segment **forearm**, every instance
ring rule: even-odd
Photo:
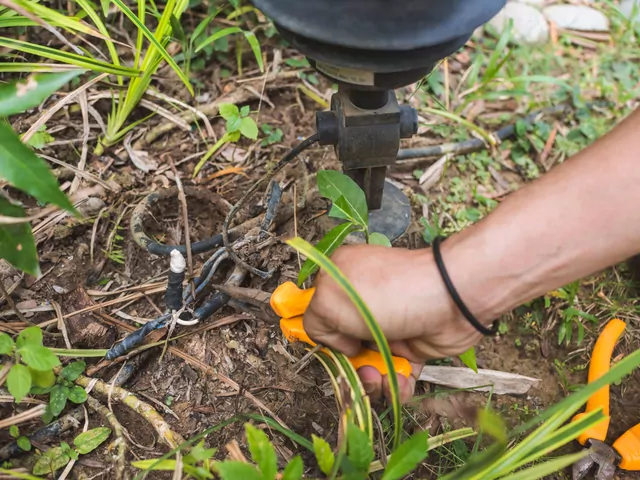
[[[477,224],[454,236],[443,244],[443,257],[453,281],[469,308],[482,320],[487,322],[516,306],[566,284],[624,260],[640,251],[640,109],[604,137],[545,176],[508,197],[497,209]]]

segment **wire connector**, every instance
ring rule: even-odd
[[[183,289],[183,282],[185,278],[186,262],[184,257],[177,249],[171,250],[170,271],[168,277],[167,289],[165,295],[165,303],[167,308],[173,311],[180,310],[183,305],[182,297]]]

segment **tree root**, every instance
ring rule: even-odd
[[[127,444],[123,434],[123,428],[113,412],[103,405],[96,399],[89,395],[87,398],[87,403],[89,407],[97,413],[103,416],[111,426],[116,439],[109,445],[109,450],[116,450],[116,455],[114,459],[115,475],[115,480],[127,480],[127,476],[125,476],[125,459],[127,448]]]
[[[119,401],[127,406],[140,415],[149,422],[159,435],[162,440],[171,448],[175,448],[185,441],[178,433],[174,432],[159,413],[149,404],[140,400],[130,392],[118,386],[108,384],[102,380],[98,380],[93,387],[93,390],[105,396],[108,396]],[[86,388],[94,379],[85,376],[81,376],[74,382]]]

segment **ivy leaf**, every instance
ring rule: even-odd
[[[23,144],[15,132],[5,123],[0,122],[0,177],[6,180],[17,188],[33,196],[44,203],[51,203],[77,215],[76,211],[67,196],[61,191],[56,178],[52,174],[47,164],[33,152],[30,148]]]
[[[22,113],[41,104],[46,99],[72,79],[83,73],[83,70],[73,70],[60,73],[36,74],[32,74],[24,79],[17,80],[0,86],[0,117],[8,117],[15,114]]]
[[[0,332],[0,354],[2,355],[11,353],[13,349],[14,345],[14,343],[11,337],[7,334],[3,332]]]
[[[374,232],[369,235],[369,244],[378,245],[389,247],[393,246],[392,245],[390,241],[384,234],[376,232]]]
[[[343,218],[352,219],[361,225],[366,227],[368,223],[368,209],[365,195],[361,188],[348,176],[340,172],[332,170],[324,170],[317,173],[317,181],[319,192],[322,196],[331,200],[335,206],[342,196],[345,204],[349,205],[348,210],[353,217],[338,217]],[[340,212],[333,212],[337,215]]]
[[[16,402],[20,402],[28,393],[31,387],[32,381],[30,373],[27,367],[21,364],[15,364],[9,372],[6,382],[9,392],[14,398]]]
[[[368,435],[359,428],[353,423],[349,423],[347,431],[347,454],[349,459],[355,468],[361,471],[367,472],[369,471],[369,467],[374,457],[374,453],[372,443]]]
[[[81,387],[76,385],[71,388],[68,395],[68,399],[74,403],[79,404],[85,402],[87,398],[87,394],[85,390]]]
[[[48,371],[60,365],[59,359],[45,346],[28,344],[18,350],[26,364],[34,370],[43,371]]]
[[[390,457],[381,480],[399,480],[412,471],[425,459],[428,453],[428,441],[429,435],[426,430],[414,435],[396,449]]]
[[[258,128],[255,121],[250,117],[244,117],[241,121],[240,131],[243,136],[252,140],[256,140],[258,135]]]
[[[86,367],[86,363],[81,360],[79,361],[75,361],[71,363],[64,367],[60,373],[61,376],[66,379],[73,382],[83,373]]]
[[[222,117],[228,121],[234,120],[239,118],[240,112],[237,106],[233,104],[221,104],[219,108],[219,112]]]
[[[300,456],[295,456],[287,465],[284,470],[282,476],[282,480],[298,480],[302,479],[303,471],[303,462]]]
[[[338,225],[325,234],[325,235],[318,243],[315,248],[323,253],[327,256],[330,256],[343,242],[346,238],[355,228],[352,224],[347,222]],[[306,259],[300,270],[298,277],[298,285],[301,286],[306,279],[318,270],[318,265],[310,259]]]
[[[22,436],[18,438],[16,442],[19,448],[24,451],[30,451],[32,447],[30,440],[26,436]]]
[[[245,430],[249,447],[253,461],[257,464],[262,474],[263,480],[274,480],[277,473],[277,459],[275,450],[268,437],[263,431],[247,423],[245,426]]]
[[[55,385],[51,391],[50,396],[49,405],[51,414],[56,418],[65,408],[69,392],[69,388],[65,386],[61,385]]]
[[[111,433],[111,429],[107,427],[97,427],[80,434],[75,438],[73,442],[78,453],[83,454],[87,454],[99,447],[102,443],[106,441]]]
[[[316,459],[321,470],[327,476],[331,475],[335,461],[335,457],[329,444],[323,439],[312,434],[313,446]]]
[[[21,331],[17,338],[16,344],[18,348],[21,348],[27,344],[41,346],[43,339],[42,331],[40,327],[34,326],[29,327]]]
[[[476,359],[475,350],[473,346],[463,353],[459,355],[460,360],[468,367],[476,373],[478,373],[477,363]]]
[[[4,225],[0,226],[0,258],[4,259],[16,268],[36,277],[40,276],[40,271],[36,247],[30,224],[27,222],[10,225]],[[19,218],[25,216],[24,211],[20,206],[13,204],[0,195],[0,213],[6,216]],[[2,161],[0,145],[0,164]]]
[[[247,463],[238,461],[225,461],[214,464],[222,480],[236,480],[240,479],[245,480],[262,480],[262,476],[258,470],[253,466]]]
[[[35,475],[46,475],[54,472],[64,467],[70,461],[70,457],[68,454],[64,453],[62,447],[55,447],[46,451],[46,454],[40,456],[34,466],[32,473]]]

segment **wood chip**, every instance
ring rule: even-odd
[[[477,374],[471,369],[464,367],[426,366],[422,370],[419,380],[452,388],[474,389],[481,392],[493,392],[493,394],[506,395],[510,394],[515,395],[519,395],[527,393],[531,387],[536,386],[540,381],[539,379],[506,372],[484,369],[479,369]]]

